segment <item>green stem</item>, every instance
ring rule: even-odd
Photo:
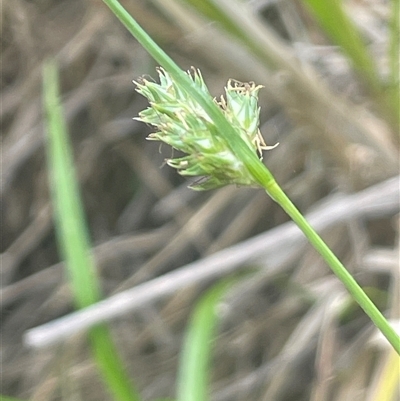
[[[198,89],[191,78],[179,68],[176,64],[150,37],[119,3],[117,0],[103,0],[129,31],[149,53],[175,80],[185,90],[199,103],[214,122],[219,134],[226,141],[237,158],[243,162],[254,178],[267,192],[289,215],[304,233],[310,242],[321,255],[337,276],[343,283],[355,299],[400,355],[400,338],[381,313],[368,297],[350,274],[295,207],[277,184],[273,176],[263,163],[261,163],[257,156],[236,133],[235,129],[229,123],[217,105]]]
[[[266,188],[267,192],[286,212],[302,231],[313,246],[323,258],[337,277],[338,277],[356,301],[391,344],[399,355],[400,353],[400,338],[393,328],[345,267],[306,220],[275,181]]]

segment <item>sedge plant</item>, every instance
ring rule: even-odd
[[[252,83],[244,84],[230,81],[226,88],[226,99],[216,102],[209,93],[200,73],[196,70],[192,73],[185,73],[149,36],[117,0],[103,0],[130,32],[160,65],[160,84],[143,80],[137,84],[137,90],[149,100],[151,106],[139,115],[139,119],[156,127],[157,132],[150,135],[150,139],[164,142],[185,153],[183,157],[169,159],[167,163],[178,170],[181,175],[200,177],[192,188],[202,190],[215,188],[230,184],[258,186],[264,189],[269,196],[281,206],[302,231],[309,241],[348,290],[352,297],[361,307],[400,355],[400,337],[353,277],[302,215],[279,186],[271,173],[261,161],[259,152],[266,147],[258,131],[258,120],[259,110],[256,100],[260,87]]]

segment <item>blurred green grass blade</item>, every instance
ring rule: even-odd
[[[27,401],[22,399],[18,398],[12,397],[1,395],[0,396],[0,401]]]
[[[351,61],[355,69],[369,86],[370,91],[380,106],[381,112],[397,131],[400,124],[400,115],[399,108],[400,104],[398,83],[399,71],[399,0],[393,0],[391,24],[391,39],[389,59],[391,76],[391,80],[388,89],[380,78],[374,61],[355,26],[347,15],[342,5],[342,0],[329,0],[325,1],[315,0],[303,0],[311,13],[333,42],[341,48]]]
[[[97,364],[107,382],[111,393],[114,393],[116,400],[127,401],[140,401],[141,399],[138,390],[133,387],[121,361],[109,330],[104,324],[91,329],[89,335],[93,354]]]
[[[345,54],[349,57],[355,67],[375,92],[379,92],[380,88],[380,83],[373,60],[356,28],[346,14],[340,0],[329,0],[325,1],[317,0],[304,0],[304,1],[311,13],[333,42],[340,47]]]
[[[210,370],[210,363],[213,340],[215,336],[216,325],[218,318],[216,311],[217,305],[221,298],[226,292],[238,280],[237,277],[224,280],[220,282],[207,291],[196,305],[190,321],[180,359],[177,393],[177,401],[206,401],[208,398],[208,385]]]
[[[43,84],[48,133],[47,138],[47,151],[50,182],[58,240],[67,268],[74,298],[77,308],[83,308],[100,300],[100,292],[93,261],[90,254],[89,237],[85,223],[84,214],[79,197],[78,185],[76,180],[71,148],[68,139],[66,123],[63,117],[59,96],[58,70],[53,62],[47,62],[44,67]]]
[[[66,123],[63,117],[59,96],[59,81],[58,70],[54,61],[47,61],[44,66],[43,73],[43,90],[48,132],[46,146],[56,230],[59,245],[64,258],[75,302],[78,308],[83,308],[100,300],[100,286],[96,275],[94,262],[90,253],[90,247],[88,231],[86,226],[83,209],[80,201],[78,185],[75,175],[72,152],[68,139]],[[117,353],[107,328],[102,326],[91,329],[90,336],[92,350],[98,366],[107,384],[109,391],[113,393],[117,400],[124,401],[131,401],[140,400],[137,391],[132,387]]]

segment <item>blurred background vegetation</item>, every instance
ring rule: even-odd
[[[288,217],[261,190],[231,187],[200,194],[187,189],[188,181],[162,165],[172,150],[145,141],[150,128],[132,119],[147,105],[130,81],[144,75],[156,78],[155,63],[127,32],[100,0],[16,0],[2,3],[2,60],[1,87],[2,165],[1,358],[2,370],[1,393],[32,400],[107,400],[111,397],[101,382],[83,336],[77,336],[60,346],[32,352],[22,342],[26,330],[72,312],[73,303],[56,244],[48,185],[41,86],[42,61],[49,55],[56,57],[61,69],[62,98],[97,266],[104,297],[171,272],[194,261],[207,262],[220,251],[236,244],[235,252],[255,255],[239,267],[260,269],[258,276],[235,291],[223,305],[211,372],[213,400],[271,400],[282,401],[309,400],[396,400],[396,386],[384,392],[386,399],[379,398],[390,357],[384,347],[370,340],[374,331],[367,317],[356,307],[312,249],[303,243],[292,252],[290,237],[273,253],[252,249],[254,242],[242,242],[286,223]],[[398,18],[398,1],[344,0],[344,10],[322,14],[311,0],[194,1],[124,0],[122,4],[183,69],[199,67],[213,95],[219,96],[229,78],[261,84],[261,130],[268,145],[280,142],[278,148],[264,154],[264,162],[304,214],[315,209],[323,198],[336,202],[335,193],[356,193],[398,175]],[[145,400],[174,395],[179,352],[190,313],[199,296],[212,282],[211,278],[150,303],[109,323],[130,376],[136,381]],[[372,212],[352,213],[324,227],[323,236],[387,316],[399,319],[397,270],[399,265],[398,206],[383,204]]]

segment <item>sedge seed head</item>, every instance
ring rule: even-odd
[[[200,105],[163,69],[159,67],[158,71],[160,83],[151,82],[144,78],[135,83],[137,92],[148,99],[150,106],[146,109],[140,112],[136,119],[156,127],[156,132],[150,134],[147,139],[161,141],[184,153],[183,157],[167,159],[166,163],[177,170],[182,176],[195,176],[201,178],[190,187],[197,190],[207,190],[230,184],[245,185],[258,185],[242,161],[237,158],[226,141],[219,133],[212,120]],[[256,86],[253,82],[244,84],[234,80],[229,80],[225,89],[226,99],[222,97],[219,102],[213,99],[206,86],[199,70],[193,68],[188,73],[198,89],[208,96],[219,105],[225,116],[237,133],[250,148],[261,157],[262,150],[272,148],[266,146],[259,130],[259,117],[258,94],[261,86]]]

